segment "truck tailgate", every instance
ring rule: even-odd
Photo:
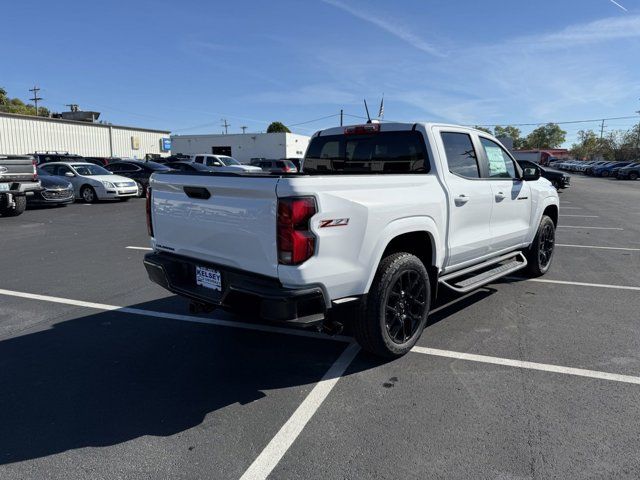
[[[152,192],[152,219],[156,249],[190,257],[202,261],[226,266],[277,278],[276,214],[277,210],[276,188],[278,177],[263,177],[235,175],[197,175],[167,173],[153,175],[151,182]]]
[[[34,167],[31,159],[17,158],[4,158],[0,157],[0,182],[10,182],[33,181],[34,177]]]

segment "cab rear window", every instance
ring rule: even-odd
[[[311,141],[304,159],[303,170],[305,174],[393,174],[426,173],[431,169],[422,133],[415,131],[391,131],[352,135],[331,135],[314,137]]]

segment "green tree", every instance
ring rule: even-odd
[[[583,159],[593,159],[602,154],[603,148],[603,143],[596,133],[591,130],[580,130],[578,133],[578,142],[572,145],[571,152],[576,158]]]
[[[549,148],[558,148],[566,141],[566,131],[562,130],[559,125],[553,123],[549,123],[535,129],[526,137],[524,147],[532,149]]]
[[[492,134],[491,130],[485,127],[479,126],[480,125],[476,125],[472,128],[491,134]]]
[[[499,125],[494,127],[494,135],[499,138],[502,137],[510,137],[513,141],[513,145],[514,149],[523,148],[524,144],[524,140],[521,136],[521,130],[514,126],[509,125],[504,127]]]
[[[12,113],[35,116],[36,114],[35,106],[30,104],[26,104],[18,98],[9,98],[5,89],[0,87],[0,112]],[[50,115],[50,111],[45,107],[38,107],[38,116],[43,116],[47,117]]]
[[[283,123],[278,121],[274,121],[269,125],[267,129],[267,133],[281,133],[279,132],[291,133],[288,127],[286,127]]]

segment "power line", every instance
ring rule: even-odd
[[[340,116],[339,112],[336,114],[329,115],[322,117],[306,121],[293,124],[289,124],[286,126],[291,127],[307,124],[326,119],[338,116]]]
[[[172,132],[178,132],[188,130],[192,130],[206,127],[210,126],[217,125],[217,122],[209,122],[207,123],[193,126],[189,127],[186,127],[178,129],[173,129]]]
[[[622,117],[598,118],[596,119],[582,120],[562,121],[558,122],[550,121],[546,122],[528,123],[507,123],[507,122],[499,124],[477,124],[475,125],[487,127],[504,126],[536,126],[543,125],[551,123],[560,125],[565,124],[590,123],[612,120],[633,119],[637,119],[639,116],[620,116]]]

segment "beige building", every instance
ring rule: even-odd
[[[0,112],[0,154],[30,154],[39,151],[61,151],[84,156],[144,158],[146,154],[156,154],[167,155],[171,152],[165,147],[170,147],[170,131],[149,129],[72,120],[21,115]]]

